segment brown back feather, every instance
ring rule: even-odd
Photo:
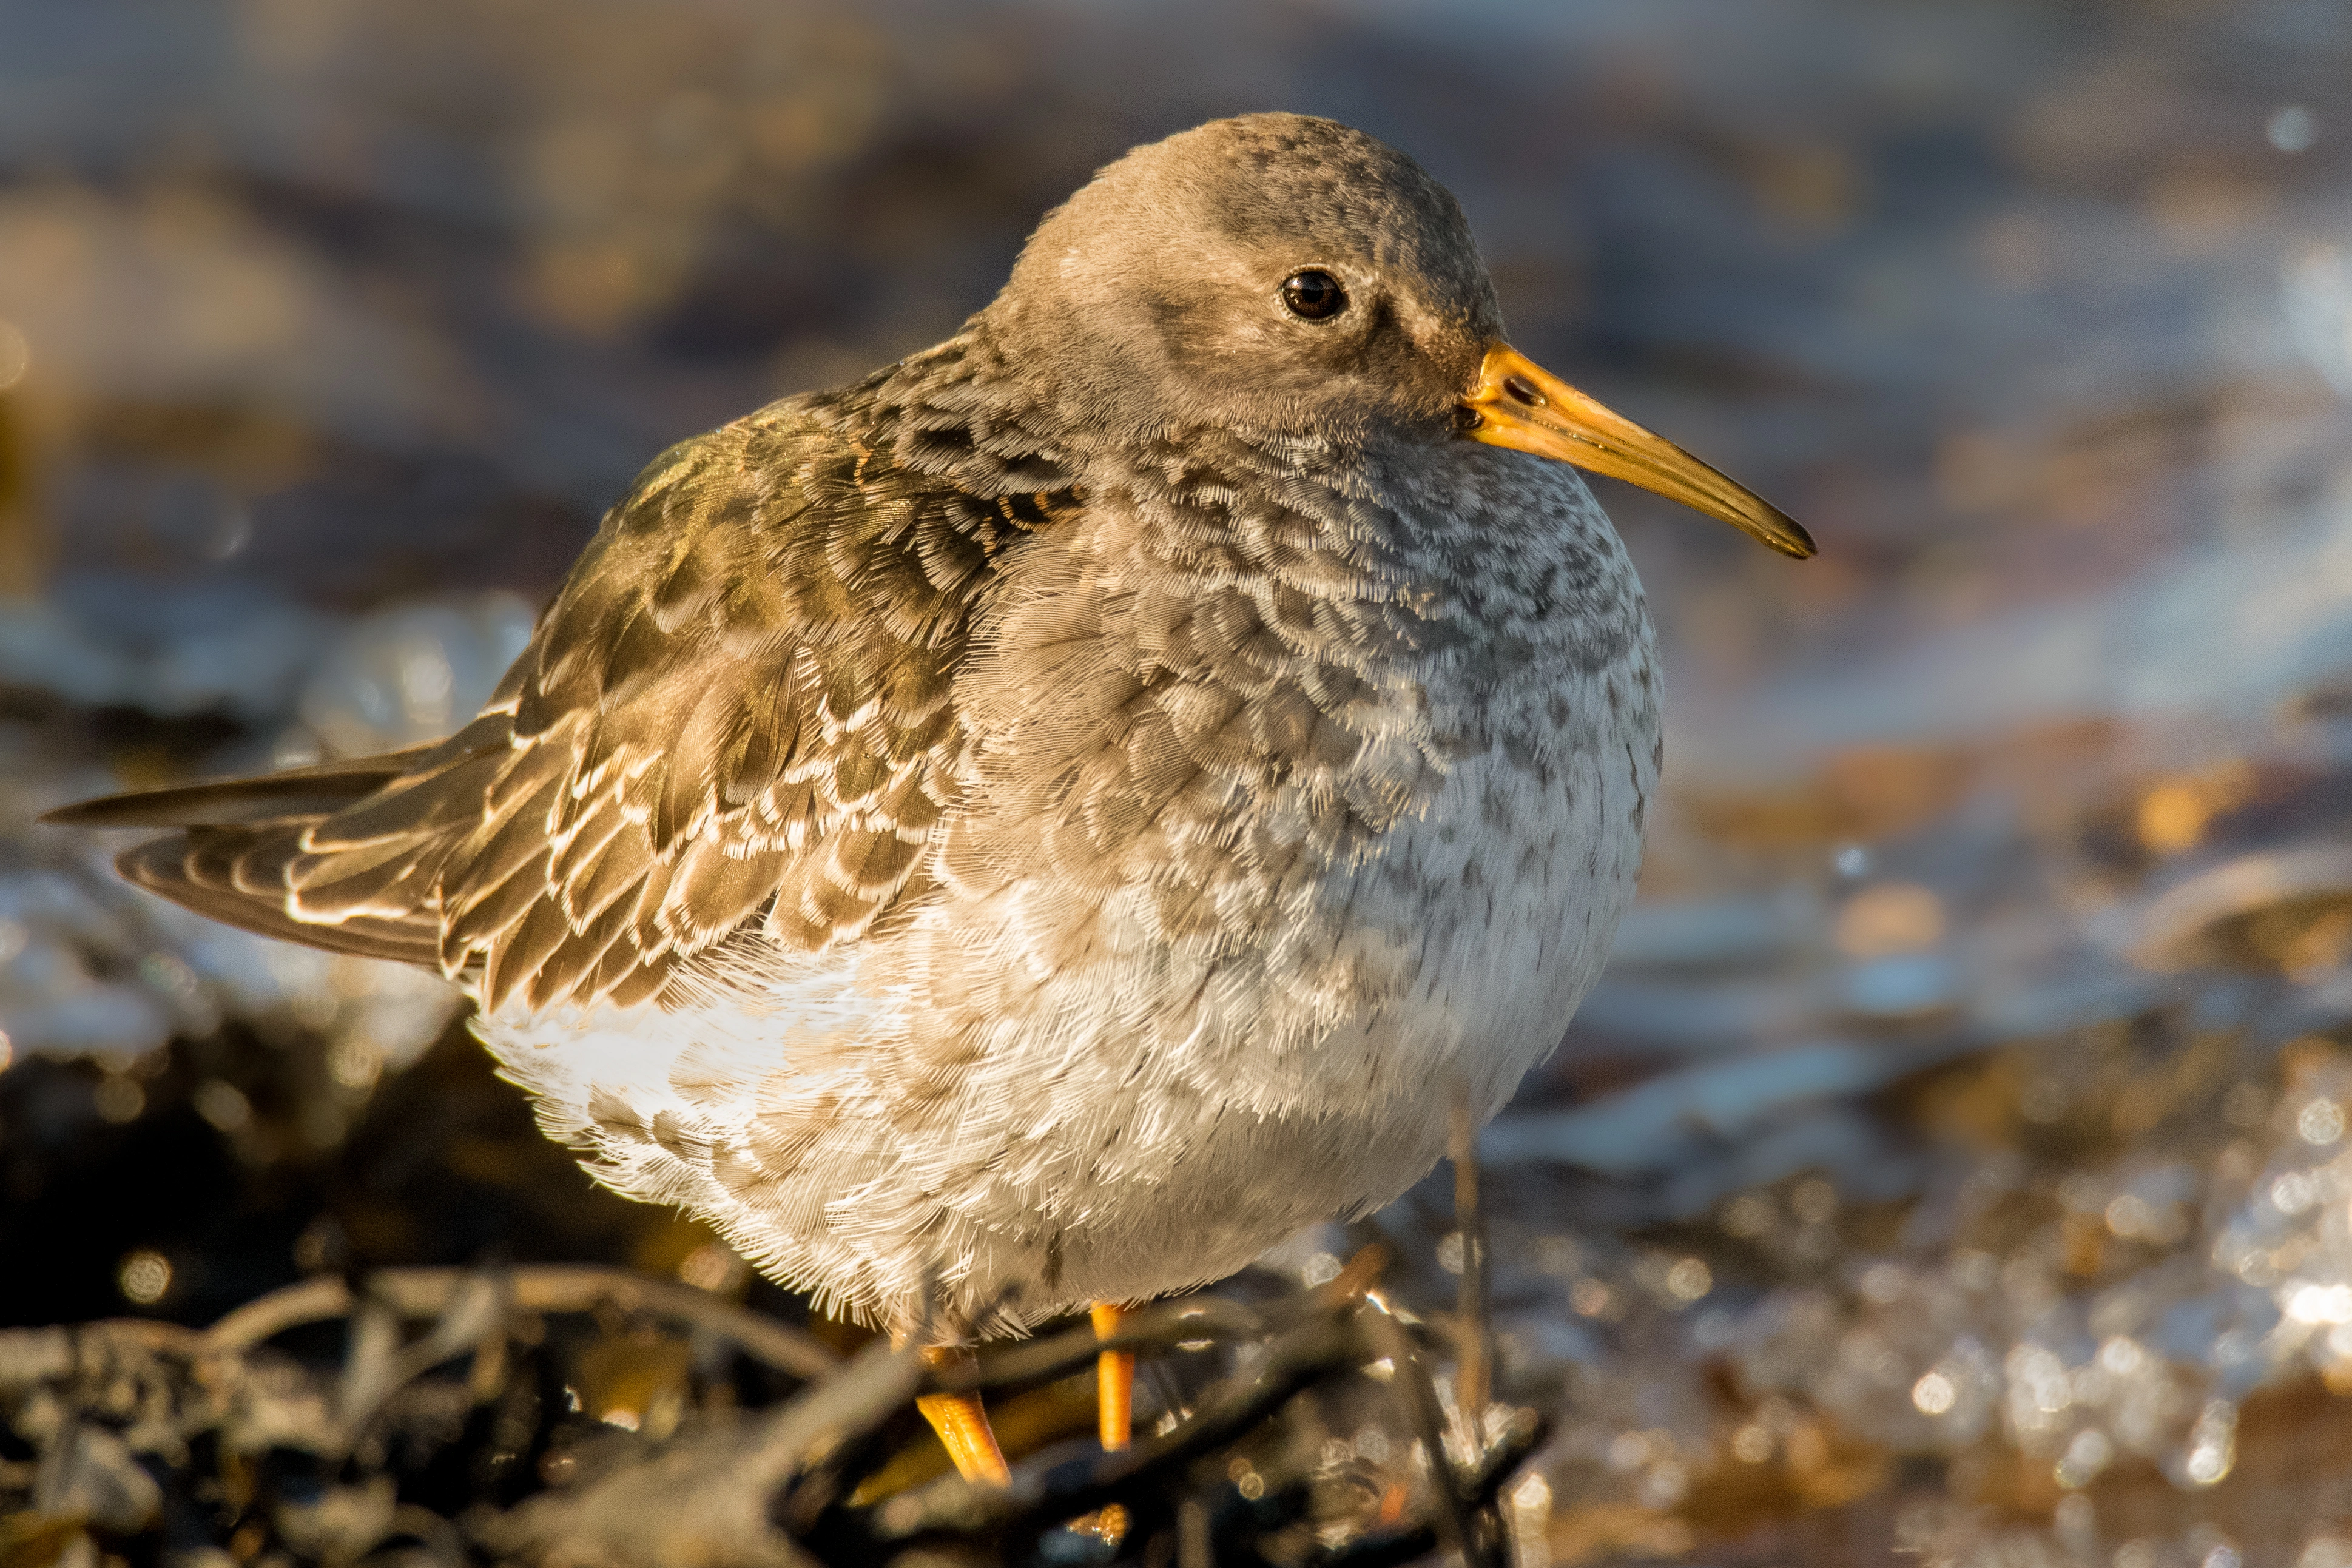
[[[835,398],[791,401],[674,448],[652,463],[604,524],[488,708],[446,742],[359,761],[117,798],[66,809],[51,820],[90,825],[160,825],[184,830],[122,857],[126,876],[202,914],[272,936],[472,975],[487,1007],[658,997],[679,962],[756,922],[778,943],[813,952],[857,936],[913,888],[952,800],[965,737],[949,701],[992,557],[1049,511],[1042,497],[1011,505],[898,466],[876,425],[875,382]]]

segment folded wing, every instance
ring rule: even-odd
[[[90,802],[56,814],[62,822],[181,829],[121,858],[128,877],[200,913],[264,934],[366,956],[434,964],[475,981],[486,1008],[658,998],[682,962],[748,929],[806,953],[851,940],[922,898],[967,740],[949,699],[992,557],[1047,515],[1040,497],[984,497],[901,468],[821,418],[818,404],[791,402],[676,447],[656,461],[606,520],[489,706],[449,740],[383,757]]]

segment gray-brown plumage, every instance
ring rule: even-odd
[[[1486,272],[1453,198],[1402,154],[1330,121],[1269,114],[1210,125],[1129,155],[1044,222],[1000,297],[948,342],[840,391],[789,399],[662,455],[611,513],[488,707],[448,741],[385,757],[90,804],[65,820],[179,828],[122,860],[127,875],[199,911],[272,936],[444,968],[479,996],[484,1039],[614,1186],[705,1214],[762,1266],[849,1312],[909,1326],[935,1290],[949,1322],[1017,1326],[1091,1300],[1134,1301],[1223,1274],[1300,1223],[1385,1202],[1434,1162],[1455,1093],[1487,1115],[1559,1037],[1631,893],[1659,732],[1650,624],[1621,542],[1559,456],[1686,498],[1794,554],[1811,545],[1760,501],[1510,353]]]

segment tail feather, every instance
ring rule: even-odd
[[[262,935],[348,954],[439,967],[437,912],[425,904],[430,879],[409,883],[419,901],[406,909],[386,904],[325,915],[299,907],[297,870],[317,873],[320,869],[307,840],[313,827],[415,772],[443,742],[382,755],[243,778],[128,793],[70,805],[47,813],[45,822],[80,827],[154,827],[178,831],[122,853],[116,865],[128,880],[205,916]],[[401,868],[441,848],[432,836],[417,835],[398,850],[374,843],[348,868],[354,883],[397,883]]]
[[[299,919],[290,913],[284,898],[265,893],[270,866],[281,867],[301,852],[300,840],[306,819],[252,827],[197,826],[134,848],[117,858],[117,867],[128,880],[210,918],[261,935],[348,954],[438,967],[437,922],[415,915],[395,918],[360,915],[329,925]]]
[[[48,811],[39,820],[49,824],[100,828],[146,827],[183,828],[246,826],[273,820],[325,816],[374,793],[413,769],[435,747],[429,744],[363,758],[291,768],[266,775],[125,793],[68,805]]]
[[[545,1006],[559,998],[626,1006],[660,998],[682,957],[719,941],[771,901],[780,860],[770,844],[744,840],[761,853],[740,865],[725,841],[680,841],[667,856],[656,851],[616,779],[564,836],[557,828],[563,804],[578,796],[583,724],[569,722],[518,741],[511,715],[492,709],[445,741],[390,754],[270,774],[117,796],[57,810],[46,820],[73,826],[172,830],[119,860],[126,879],[196,913],[265,936],[341,952],[427,966],[469,979],[491,1009],[516,994]],[[679,891],[706,896],[691,912],[663,902],[678,878]]]

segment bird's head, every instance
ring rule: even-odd
[[[1363,133],[1328,120],[1289,114],[1259,114],[1214,122],[1136,150],[1108,166],[1041,224],[984,319],[1014,370],[1048,394],[1064,418],[1126,442],[1222,426],[1262,434],[1487,443],[1624,478],[1726,520],[1790,556],[1814,552],[1805,530],[1752,493],[1544,371],[1507,345],[1492,282],[1455,199],[1412,160]]]

